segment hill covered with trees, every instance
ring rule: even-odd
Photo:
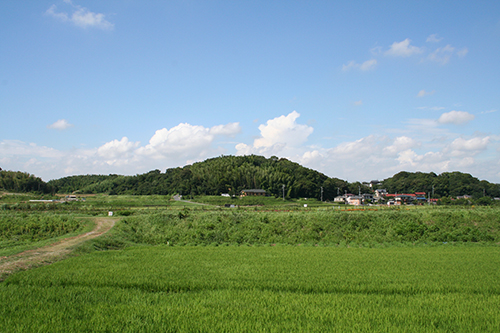
[[[79,191],[85,193],[133,194],[140,195],[155,194],[218,195],[222,193],[237,194],[244,189],[264,189],[267,193],[278,197],[282,195],[283,188],[285,184],[285,196],[293,198],[302,197],[321,198],[321,188],[323,188],[323,200],[332,200],[337,194],[347,191],[358,191],[359,183],[350,184],[345,181],[335,178],[331,178],[317,171],[307,168],[283,158],[248,155],[250,156],[223,156],[206,160],[192,165],[168,169],[163,173],[156,169],[145,174],[131,176],[120,176],[116,175],[102,176],[91,175],[66,177],[48,182],[59,192],[64,193]],[[369,190],[364,185],[363,190]]]
[[[0,168],[0,189],[3,189],[7,191],[18,192],[28,192],[49,193],[53,192],[53,188],[49,184],[45,183],[42,179],[28,173],[17,171],[5,171]]]
[[[154,170],[147,173],[131,176],[115,175],[87,175],[71,176],[45,182],[30,174],[12,171],[0,171],[0,188],[8,191],[50,193],[90,193],[148,195],[154,194],[167,195],[173,194],[192,195],[220,195],[221,193],[238,194],[245,189],[262,189],[272,196],[281,197],[285,185],[285,196],[291,198],[307,197],[320,199],[323,193],[323,200],[333,200],[337,195],[346,193],[369,193],[376,188],[384,188],[390,193],[408,193],[423,192],[432,193],[433,198],[441,198],[468,195],[478,198],[485,196],[500,197],[500,185],[477,179],[469,174],[458,172],[446,172],[441,174],[404,171],[384,180],[373,189],[359,182],[352,183],[336,178],[331,178],[317,171],[305,167],[283,158],[249,155],[247,156],[221,156],[182,167],[168,169],[163,173],[159,170]]]
[[[385,179],[378,188],[384,188],[390,193],[413,193],[422,191],[433,194],[434,198],[453,197],[468,195],[477,198],[484,196],[496,197],[500,197],[500,184],[494,184],[484,180],[480,180],[467,173],[455,172],[445,172],[439,175],[432,172],[428,173],[416,172],[412,173],[403,171],[398,173],[392,177]]]

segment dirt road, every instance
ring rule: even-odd
[[[19,270],[24,270],[52,263],[61,259],[71,252],[71,248],[83,242],[101,235],[110,230],[118,219],[106,218],[95,218],[96,226],[91,232],[64,239],[56,243],[36,249],[27,251],[14,255],[0,258],[0,282],[7,276]]]

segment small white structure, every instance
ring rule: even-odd
[[[108,214],[108,216],[113,216],[113,212],[111,211],[109,211]]]

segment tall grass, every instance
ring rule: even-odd
[[[483,208],[485,209],[464,209],[442,210],[424,209],[402,210],[360,211],[317,210],[313,211],[269,212],[237,210],[203,211],[163,211],[127,217],[116,227],[124,238],[136,243],[182,245],[261,244],[316,244],[331,245],[348,244],[372,247],[385,243],[480,242],[500,242],[500,209]]]
[[[6,255],[19,250],[36,243],[46,240],[73,233],[83,229],[87,224],[74,216],[66,214],[57,214],[37,212],[10,212],[0,212],[0,255]]]

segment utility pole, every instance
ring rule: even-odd
[[[321,202],[323,202],[323,187],[321,187]]]
[[[283,201],[285,201],[285,184],[282,185],[283,193]]]

